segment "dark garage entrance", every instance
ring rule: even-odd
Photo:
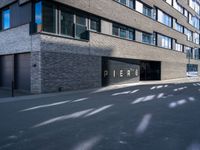
[[[15,55],[15,87],[16,89],[27,90],[29,91],[30,89],[30,54],[17,54],[19,55]]]
[[[10,89],[12,85],[12,81],[14,81],[15,85],[15,89],[22,90],[30,91],[30,53],[23,53],[25,54],[20,54],[10,55],[0,56],[0,87],[7,88],[9,88]]]
[[[105,86],[118,83],[124,83],[139,82],[140,69],[139,62],[134,60],[125,59],[113,58],[103,57],[102,60],[102,85]]]
[[[140,66],[140,80],[143,81],[157,80],[161,80],[161,62],[151,61],[141,61]]]
[[[8,55],[4,56],[1,56],[0,59],[0,83],[1,87],[10,88],[12,84],[12,81],[14,77],[14,55]]]

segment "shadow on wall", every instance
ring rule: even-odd
[[[105,64],[109,66],[105,67],[102,58],[104,56],[108,57],[114,55],[114,47],[105,47],[101,48],[97,47],[90,47],[89,43],[77,41],[78,44],[70,43],[65,43],[64,39],[63,42],[55,42],[51,41],[51,42],[47,41],[42,43],[41,63],[42,67],[41,73],[42,79],[42,92],[46,93],[47,92],[52,92],[72,90],[92,88],[101,87],[104,80],[103,75],[103,68],[107,68],[112,70],[109,75],[114,71],[116,71],[116,77],[118,71],[120,75],[123,75],[123,77],[119,77],[120,80],[116,80],[115,83],[132,82],[132,77],[124,78],[130,74],[137,73],[134,68],[132,73],[130,70],[133,68],[127,62],[123,63],[123,67],[121,62],[120,66],[123,68],[121,70],[119,67],[115,69],[116,66],[109,67],[112,65],[110,64]],[[137,72],[138,76],[139,76],[139,72]],[[123,61],[121,58],[120,61]]]
[[[101,87],[101,71],[102,65],[101,67],[102,61],[101,56],[95,55],[90,55],[90,48],[88,44],[82,41],[83,45],[79,45],[62,43],[47,43],[43,44],[42,49],[41,58],[42,64],[41,62],[42,68],[41,72],[42,76],[42,92],[46,93],[47,92],[66,91],[70,90],[83,89]],[[112,47],[105,47],[104,49],[100,48],[94,48],[98,51],[103,53],[106,55],[112,55]]]

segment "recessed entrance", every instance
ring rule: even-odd
[[[143,81],[157,80],[161,80],[161,62],[151,61],[141,61],[140,66],[140,80]]]
[[[102,85],[105,86],[113,84],[122,83],[126,83],[139,82],[140,69],[139,62],[134,60],[125,59],[113,58],[103,57],[102,60]]]
[[[25,54],[20,54],[8,55],[0,56],[0,87],[11,89],[12,87],[12,82],[16,83],[15,84],[15,89],[21,90],[30,91],[30,53],[23,53]]]

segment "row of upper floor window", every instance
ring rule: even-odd
[[[56,34],[73,38],[82,39],[87,39],[88,37],[88,30],[92,30],[97,32],[101,32],[101,18],[90,14],[86,14],[82,12],[76,11],[72,10],[74,9],[67,8],[63,6],[59,6],[59,7],[53,3],[43,1],[43,2],[40,1],[35,4],[35,24],[37,28],[37,31],[48,32]],[[109,21],[112,26],[112,31],[111,35],[128,40],[141,42],[147,44],[178,51],[187,53],[187,48],[189,47],[182,45],[184,44],[179,44],[175,42],[175,39],[168,37],[156,32],[152,34],[140,31],[134,28],[125,26],[126,25],[121,25],[117,23],[113,23]],[[191,58],[199,59],[199,54],[197,57],[197,55]],[[138,37],[136,37],[136,32],[138,32]],[[191,51],[196,50],[191,48],[191,49],[193,50]]]
[[[88,39],[88,30],[96,31],[97,32],[101,32],[101,18],[96,16],[68,8],[62,5],[57,6],[52,3],[44,1],[40,1],[35,3],[34,12],[35,12],[34,19],[34,28],[37,32],[40,31],[58,34],[64,36],[80,39]],[[172,38],[163,35],[155,32],[156,33],[151,34],[136,30],[136,29],[113,23],[112,28],[112,35],[125,39],[138,41],[147,44],[174,50],[182,52],[188,53],[190,48],[192,55],[189,54],[190,57],[196,59],[200,57],[196,53],[197,49],[186,46],[175,42],[176,40]],[[10,14],[11,12],[9,8],[0,11],[0,29],[6,30],[10,28]],[[195,39],[196,43],[199,44],[199,34],[194,34],[186,28],[182,28],[179,24],[175,24],[175,28],[181,32],[182,30],[188,36],[188,40]],[[169,24],[169,20],[166,16],[164,20],[160,19],[161,23]],[[135,31],[140,32],[140,39],[136,37]],[[162,14],[162,10],[161,12],[162,16],[166,14]]]
[[[177,43],[175,39],[169,37],[159,33],[156,33],[156,32],[152,34],[140,31],[136,31],[135,29],[131,28],[121,25],[114,23],[113,22],[112,29],[112,35],[115,36],[125,39],[131,40],[135,40],[141,42],[145,44],[152,45],[168,49],[170,49],[181,52],[186,53],[187,58],[196,59],[200,59],[200,49],[198,48],[194,48]],[[138,37],[137,38],[135,32],[139,32],[137,34]]]
[[[200,14],[200,1],[198,0],[189,0],[189,5],[199,16]]]
[[[132,0],[119,0],[117,1],[132,8],[136,8],[136,10],[150,17],[157,18],[157,21],[178,31],[185,34],[187,36],[187,40],[192,41],[197,44],[199,44],[200,42],[200,36],[198,33],[194,33],[185,27],[178,23],[176,19],[167,14],[161,10],[159,9],[157,9],[156,14],[152,8],[138,1]],[[10,17],[10,13],[11,13],[9,8],[8,8],[1,11],[0,12],[0,30],[4,30],[10,28],[10,21],[11,23]],[[36,16],[37,23],[42,22],[42,19],[37,16],[45,15],[43,16],[48,15],[47,11],[44,11],[44,14],[42,14],[42,2],[38,2],[37,5],[38,5],[36,8],[36,13],[40,13],[41,14]],[[89,24],[91,24],[91,28],[93,28],[93,24],[99,24],[98,22],[91,18]],[[169,2],[171,0],[167,0],[168,3],[173,4]],[[48,3],[44,3],[44,5],[48,5]],[[62,15],[64,14],[62,12],[61,17],[63,17],[65,19]],[[177,3],[175,4],[179,6]],[[47,17],[43,17],[44,19]],[[87,23],[86,20],[85,23]],[[55,23],[54,27],[56,25]],[[45,6],[44,8],[46,8]],[[45,20],[44,22],[46,22]],[[63,20],[62,22],[64,22]],[[48,30],[47,28],[46,30]],[[61,30],[60,32],[62,32]],[[45,29],[44,30],[45,32]]]
[[[200,44],[200,36],[199,34],[194,32],[194,33],[190,30],[179,23],[178,23],[177,19],[169,15],[160,9],[158,8],[153,8],[139,1],[135,0],[114,0],[132,9],[134,9],[140,13],[144,14],[144,15],[149,17],[163,24],[180,32],[186,35],[188,40],[195,43],[196,44]],[[200,22],[198,18],[197,17],[193,17],[188,11],[179,5],[176,1],[177,0],[163,0],[165,1],[171,5],[173,5],[175,9],[182,12],[183,10],[183,14],[189,18],[188,22],[199,30],[200,24]]]
[[[196,0],[191,0],[187,1],[190,3],[188,5],[195,10],[198,15],[194,16],[189,11],[179,4],[178,5],[177,0],[163,0],[167,3],[172,6],[182,14],[186,17],[187,17],[188,21],[188,23],[197,29],[200,30],[200,21],[199,14],[200,16],[199,6]]]
[[[36,3],[35,4],[35,18],[34,16],[36,31],[38,32],[40,31],[53,33],[60,34],[60,35],[79,39],[87,39],[88,35],[86,31],[91,30],[98,32],[100,32],[100,18],[96,16],[90,15],[89,17],[88,15],[81,12],[81,13],[70,9],[63,6],[58,7],[52,3],[44,1],[40,1]]]

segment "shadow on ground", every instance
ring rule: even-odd
[[[32,99],[0,103],[0,150],[53,150],[57,149],[62,150],[147,150],[200,150],[200,109],[200,83],[189,83],[185,84],[172,84],[150,85],[144,85],[99,92],[93,90],[69,94],[65,93],[43,97],[36,97]]]

